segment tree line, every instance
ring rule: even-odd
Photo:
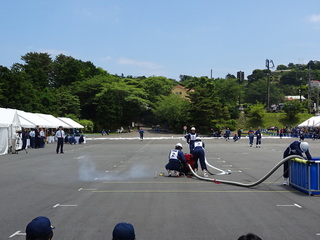
[[[240,114],[243,109],[246,115],[255,117],[254,110],[266,108],[267,98],[267,88],[270,83],[270,91],[269,100],[271,104],[283,103],[285,95],[301,95],[307,97],[308,93],[307,83],[309,78],[316,79],[320,76],[320,61],[311,61],[306,65],[291,64],[278,66],[277,71],[263,70],[256,69],[248,76],[248,80],[240,81],[233,75],[229,74],[224,78],[213,79],[206,77],[199,77],[180,75],[179,81],[159,76],[153,76],[149,77],[141,76],[136,77],[110,74],[105,70],[96,66],[90,61],[85,62],[63,54],[57,55],[54,59],[47,53],[30,52],[21,57],[22,63],[14,63],[10,68],[0,65],[0,106],[6,108],[14,108],[30,112],[38,112],[60,116],[68,116],[86,126],[86,131],[99,131],[103,128],[113,130],[131,125],[132,122],[148,125],[160,125],[164,128],[175,131],[181,131],[183,125],[197,126],[199,130],[205,132],[212,128],[219,128],[226,127],[235,128]],[[285,104],[284,110],[290,112],[308,111],[308,104],[299,102]],[[189,96],[185,99],[178,94],[172,93],[172,87],[178,84],[184,86],[189,92]],[[314,90],[311,101],[316,101],[319,97]]]

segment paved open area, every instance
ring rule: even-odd
[[[178,141],[184,145],[183,152],[189,152],[186,142],[178,135],[146,133],[143,141],[138,140],[138,133],[128,133],[97,138],[89,138],[86,144],[78,145],[65,145],[64,154],[55,154],[55,144],[47,144],[44,149],[29,149],[28,155],[24,152],[0,156],[0,207],[1,211],[0,230],[1,239],[25,240],[24,234],[27,223],[37,216],[47,216],[55,227],[53,239],[76,240],[112,239],[112,230],[117,222],[129,222],[134,225],[137,239],[149,240],[158,239],[170,240],[175,239],[237,239],[241,235],[252,232],[264,239],[320,239],[320,198],[316,196],[309,196],[288,186],[282,186],[282,167],[263,183],[253,188],[246,188],[223,184],[201,181],[195,178],[182,178],[167,177],[164,167],[168,160],[168,153]],[[247,183],[258,180],[262,177],[282,159],[283,150],[295,139],[263,138],[261,148],[249,147],[247,137],[238,142],[226,141],[222,139],[205,138],[207,161],[216,167],[232,171],[231,175],[215,175],[210,177]],[[320,157],[319,141],[306,140],[310,143],[310,152],[313,157]]]

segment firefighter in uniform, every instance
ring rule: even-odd
[[[180,175],[184,170],[184,168],[186,165],[185,157],[183,151],[182,153],[182,148],[183,148],[181,143],[177,143],[175,146],[175,149],[172,149],[169,154],[169,162],[165,167],[168,172],[168,176],[174,176],[179,177]]]
[[[308,160],[312,160],[312,157],[309,151],[309,144],[306,142],[295,141],[289,145],[286,149],[283,155],[283,158],[285,158],[291,155],[298,155],[302,157],[304,152]],[[283,185],[288,185],[289,171],[289,163],[287,160],[284,164],[283,173],[284,180]]]
[[[197,171],[198,165],[198,160],[200,161],[200,165],[202,170],[204,174],[204,177],[208,177],[208,173],[207,168],[205,161],[205,154],[204,147],[205,149],[205,144],[202,142],[200,137],[197,137],[194,143],[194,147],[192,153],[194,157],[194,167],[195,171]]]
[[[186,135],[185,136],[186,140],[187,138],[187,142],[189,145],[190,153],[192,153],[192,151],[194,147],[195,146],[193,146],[196,139],[197,136],[198,138],[198,134],[194,132],[196,131],[195,127],[192,127],[191,129],[191,133],[190,133]]]

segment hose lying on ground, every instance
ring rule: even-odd
[[[236,186],[245,187],[253,187],[258,185],[263,182],[273,174],[281,165],[287,161],[292,159],[295,158],[304,159],[300,156],[296,155],[292,155],[287,157],[282,160],[274,167],[263,177],[257,181],[256,182],[248,183],[242,183],[233,181],[214,179],[210,178],[202,177],[196,174],[190,165],[189,163],[188,165],[189,167],[194,176],[201,180],[217,183],[223,183]]]

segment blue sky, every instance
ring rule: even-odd
[[[12,0],[1,2],[0,13],[1,28],[0,49],[0,65],[11,67],[12,63],[21,62],[20,57],[29,52],[48,52],[53,58],[60,53],[85,61],[90,61],[112,74],[140,76],[163,76],[179,80],[179,75],[209,76],[212,68],[214,78],[223,78],[229,73],[236,75],[236,71],[244,71],[246,75],[251,74],[254,69],[265,69],[265,59],[273,60],[275,65],[293,63],[307,64],[309,60],[320,60],[320,0],[271,0],[267,1],[253,0],[168,0],[63,0],[48,1],[41,0]]]

